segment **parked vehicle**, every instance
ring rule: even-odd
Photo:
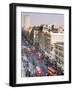
[[[36,66],[35,71],[35,76],[42,76],[42,69],[38,66]]]
[[[36,66],[35,71],[35,76],[48,76],[48,72],[47,67],[42,64],[43,65]]]
[[[53,68],[52,67],[48,67],[48,75],[51,76],[56,76],[57,75],[57,71]]]

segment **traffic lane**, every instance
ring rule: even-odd
[[[32,63],[32,68],[33,66],[35,70],[36,66],[37,66],[42,69],[43,74],[42,75],[42,76],[47,75],[48,71],[46,66],[44,66],[46,65],[41,62],[39,62],[41,61],[36,58],[36,53],[32,53],[34,52],[30,53],[27,53],[26,55],[29,62]],[[42,59],[42,61],[43,61],[43,60]]]
[[[26,55],[28,59],[28,61],[32,63],[32,65],[36,66],[34,67],[34,70],[37,65],[38,66],[41,68],[44,73],[43,72],[43,76],[45,74],[47,70],[44,65],[43,63],[42,65],[42,61],[41,63],[38,59],[37,61],[36,54],[35,53],[36,53],[37,53],[35,48],[34,48],[31,46],[30,50],[32,47],[32,51],[35,51],[35,52],[34,54],[33,52],[29,53],[29,52],[28,50]],[[23,46],[26,46],[27,49],[30,45],[27,46],[27,45],[26,41]],[[25,53],[26,53],[26,52],[25,51]]]
[[[41,75],[43,76],[48,75],[48,70],[45,64],[41,62],[39,62],[41,61],[36,58],[36,54],[32,53],[34,54],[31,54],[31,57],[33,58],[31,58],[35,64],[35,67],[37,67],[37,66],[42,69],[43,74]],[[42,61],[43,61],[43,60],[42,59]]]

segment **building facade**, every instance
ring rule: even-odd
[[[57,67],[60,67],[63,71],[64,69],[64,43],[62,42],[57,42],[59,43],[55,43],[55,58],[57,63]]]

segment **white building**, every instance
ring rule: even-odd
[[[61,68],[63,71],[64,69],[64,43],[63,42],[59,42],[55,44],[55,57],[57,64],[57,66]]]
[[[50,32],[50,37],[49,35],[50,41],[50,53],[48,54],[51,61],[51,62],[55,61],[55,44],[59,42],[64,42],[64,34],[62,33],[56,33]]]
[[[50,32],[50,39],[51,41],[50,42],[52,46],[54,43],[60,42],[64,42],[64,33],[56,33]]]

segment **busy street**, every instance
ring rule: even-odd
[[[21,76],[24,77],[28,77],[43,76],[54,76],[58,75],[59,71],[57,71],[49,61],[49,58],[46,59],[43,53],[39,50],[34,47],[36,46],[31,45],[27,39],[26,38],[26,37],[23,39],[22,40],[21,50],[22,48],[21,52],[22,50],[21,54],[22,53],[21,59],[22,58],[21,64],[22,62],[22,66],[21,71],[22,69]]]

